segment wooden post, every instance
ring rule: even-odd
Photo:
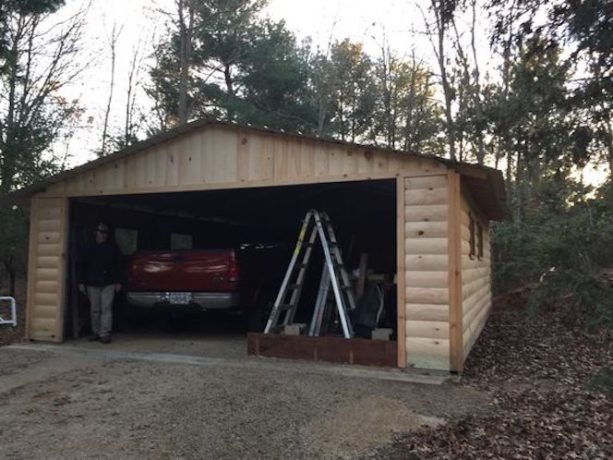
[[[36,265],[36,252],[37,246],[38,224],[37,214],[38,210],[38,200],[34,198],[30,201],[29,238],[29,242],[27,270],[26,310],[25,321],[25,336],[29,341],[32,337],[31,329],[32,327],[32,315],[35,286],[34,273]]]
[[[406,323],[405,312],[406,308],[405,295],[405,179],[399,176],[396,181],[397,185],[397,263],[396,281],[397,293],[397,364],[399,368],[405,368],[407,363],[406,354]]]
[[[448,178],[448,254],[449,258],[448,273],[449,299],[449,322],[450,370],[462,373],[464,360],[463,351],[463,323],[462,300],[461,241],[461,199],[460,176],[456,171],[448,171]]]
[[[360,257],[359,272],[356,294],[357,300],[361,297],[364,291],[366,278],[368,258],[368,254],[362,253]]]

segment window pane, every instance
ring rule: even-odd
[[[171,236],[171,250],[189,249],[193,249],[193,239],[192,235],[182,234],[177,234],[173,233]]]
[[[477,223],[477,236],[478,256],[479,258],[483,257],[483,229],[481,225]]]
[[[469,231],[470,237],[469,235],[470,250],[469,255],[472,259],[476,254],[475,235],[475,222],[472,213],[469,213]]]
[[[116,242],[120,249],[123,255],[128,255],[132,254],[137,251],[138,245],[138,231],[134,229],[116,228],[114,233]]]

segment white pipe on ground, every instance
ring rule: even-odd
[[[11,315],[11,319],[7,320],[5,320],[1,315],[0,318],[0,325],[9,324],[7,325],[11,325],[16,328],[17,324],[16,307],[16,302],[14,298],[9,296],[0,296],[0,301],[10,301]]]

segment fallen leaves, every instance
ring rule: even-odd
[[[376,455],[385,458],[439,458],[444,459],[475,458],[555,459],[559,458],[602,459],[613,457],[613,400],[610,392],[589,385],[592,379],[613,364],[610,336],[606,333],[586,334],[581,315],[570,305],[559,305],[556,310],[531,315],[523,308],[507,306],[493,310],[488,323],[466,363],[466,370],[460,384],[474,386],[493,394],[489,406],[471,416],[453,420],[441,427],[397,436],[393,444],[380,450]]]

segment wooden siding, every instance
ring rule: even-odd
[[[490,273],[489,226],[465,190],[460,191],[460,176],[432,159],[393,155],[367,148],[324,143],[309,139],[292,138],[218,126],[210,126],[77,174],[49,187],[33,198],[29,259],[27,336],[32,339],[58,341],[63,338],[64,256],[67,229],[68,197],[209,190],[397,178],[398,230],[398,365],[443,370],[461,370],[461,364],[481,331],[491,304]],[[484,256],[480,259],[469,258],[468,217],[470,211],[480,218],[484,237]]]
[[[405,285],[405,241],[406,237],[405,232],[405,178],[398,178],[396,181],[397,229],[396,227],[397,250],[396,275],[397,297],[396,306],[406,306]],[[406,341],[406,308],[397,308],[397,316],[396,320],[397,330],[397,367],[404,368],[407,366]]]
[[[450,357],[449,317],[448,250],[448,178],[446,174],[426,177],[409,177],[404,180],[405,195],[404,200],[405,240],[404,244],[405,260],[405,314],[406,352],[407,364],[415,367],[448,370]]]
[[[467,191],[462,189],[461,206],[461,250],[462,272],[463,354],[466,358],[479,335],[485,323],[492,304],[490,244],[489,223],[478,210]],[[470,256],[470,213],[483,230],[483,257]],[[478,248],[477,240],[474,247]]]
[[[448,229],[448,251],[449,263],[448,272],[449,294],[449,334],[450,370],[462,373],[464,360],[463,349],[462,281],[461,258],[461,179],[459,173],[452,171],[448,171],[448,194],[449,198]]]
[[[44,198],[37,196],[32,200],[31,207],[30,234],[28,264],[27,309],[26,337],[34,340],[61,341],[63,332],[63,315],[65,250],[68,204],[65,198]]]
[[[392,155],[369,148],[329,144],[310,139],[292,139],[268,133],[259,133],[217,126],[209,126],[182,136],[81,173],[49,186],[44,194],[48,196],[85,196],[201,190],[364,180],[410,176],[440,175],[446,172],[446,166],[431,159]]]

